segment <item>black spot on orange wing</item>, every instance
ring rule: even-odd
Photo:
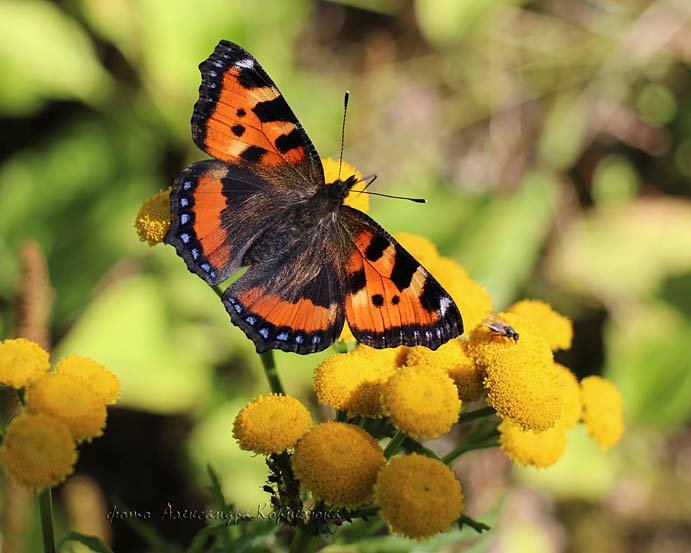
[[[366,284],[366,276],[364,268],[361,268],[356,271],[352,273],[347,275],[347,284],[349,293],[354,294],[365,288]]]
[[[235,136],[240,137],[244,134],[245,130],[245,126],[237,124],[231,127],[231,130]]]
[[[374,294],[372,297],[372,302],[375,307],[382,307],[384,304],[384,299],[383,295],[379,294]]]
[[[257,146],[248,146],[239,156],[244,160],[249,162],[256,163],[260,162],[262,158],[267,152],[267,150],[261,147]]]
[[[375,235],[370,242],[366,249],[365,254],[366,258],[371,261],[378,261],[382,256],[384,251],[389,247],[390,243],[387,239],[379,235]]]
[[[393,282],[401,292],[410,286],[414,274],[417,269],[417,266],[411,263],[408,259],[410,256],[405,253],[400,246],[397,246],[394,264],[390,277]]]
[[[285,153],[293,149],[299,148],[302,146],[302,142],[299,129],[295,128],[289,134],[280,136],[276,139],[275,144],[277,148],[281,153]]]

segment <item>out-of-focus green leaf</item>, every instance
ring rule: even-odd
[[[92,302],[60,344],[56,353],[57,358],[72,353],[89,356],[106,366],[118,376],[121,382],[121,405],[162,413],[185,411],[203,404],[210,394],[211,384],[211,363],[216,360],[213,345],[200,328],[186,328],[184,332],[175,332],[169,319],[165,296],[154,278],[142,275],[127,278],[101,292]]]
[[[593,175],[592,194],[597,204],[601,205],[609,203],[621,203],[632,199],[636,196],[639,186],[639,179],[635,169],[625,157],[617,155],[610,155],[605,157],[599,162]]]
[[[602,451],[599,446],[587,433],[583,424],[569,431],[567,449],[563,457],[554,465],[545,469],[525,468],[516,467],[515,471],[521,481],[547,490],[550,494],[567,499],[580,499],[597,501],[609,493],[617,480],[622,460],[617,454],[619,445],[607,452]],[[587,467],[587,477],[584,477],[584,467]]]
[[[671,306],[645,304],[607,328],[607,375],[617,386],[624,398],[624,405],[627,421],[657,426],[681,426],[691,420],[691,358],[689,352],[689,342],[691,335],[691,320]],[[691,297],[691,288],[686,293]]]
[[[63,545],[71,541],[79,543],[89,548],[89,550],[99,553],[113,553],[113,551],[100,539],[94,536],[87,535],[74,531],[69,531],[62,539],[58,545],[58,550],[63,550]]]
[[[457,242],[457,250],[451,252],[477,281],[485,285],[492,295],[495,305],[501,308],[514,298],[519,288],[533,269],[552,222],[555,201],[560,185],[549,173],[536,172],[526,175],[520,188],[510,196],[497,198],[473,218],[465,222],[462,233]]]
[[[610,299],[623,300],[652,296],[658,289],[662,281],[667,275],[685,272],[691,268],[691,204],[679,200],[647,198],[628,205],[611,206],[593,211],[575,222],[562,233],[559,240],[554,242],[549,258],[549,269],[553,278],[566,287],[576,292]]]
[[[197,425],[189,437],[188,444],[189,455],[195,465],[200,482],[208,481],[205,467],[208,463],[214,466],[227,501],[233,504],[240,513],[247,512],[256,518],[258,509],[267,517],[270,510],[269,496],[261,489],[266,477],[267,469],[264,456],[256,455],[251,452],[241,450],[231,434],[234,418],[247,402],[247,398],[227,402],[203,418]]]
[[[170,2],[162,0],[100,2],[96,0],[83,0],[82,7],[84,15],[98,33],[118,46],[138,73],[150,100],[178,139],[189,141],[189,121],[192,107],[197,98],[200,77],[198,65],[208,57],[221,39],[227,39],[238,43],[252,52],[279,83],[293,70],[293,49],[284,45],[292,45],[306,18],[308,3],[302,0],[253,3],[227,2],[223,0],[201,0],[193,2]],[[261,39],[270,35],[272,40]]]
[[[647,83],[638,94],[636,100],[636,107],[644,120],[654,125],[664,125],[670,122],[676,114],[677,110],[677,102],[674,95],[667,87],[662,84],[656,83]]]
[[[540,159],[550,166],[556,169],[565,169],[573,165],[582,152],[583,143],[585,139],[587,128],[587,109],[581,97],[565,94],[557,96],[548,114],[544,128],[538,144],[538,151]]]
[[[47,99],[79,99],[89,103],[98,103],[110,92],[112,84],[109,77],[97,60],[92,46],[84,30],[54,3],[40,0],[4,0],[0,5],[0,72],[3,76],[3,85],[0,89],[0,112],[14,114],[31,112]]]
[[[431,42],[439,46],[452,45],[460,42],[469,31],[476,31],[496,13],[497,9],[515,2],[511,0],[415,0],[415,12],[418,24],[425,37]]]

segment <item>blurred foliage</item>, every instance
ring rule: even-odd
[[[254,53],[281,88],[323,156],[338,154],[342,90],[352,90],[345,156],[365,173],[377,173],[379,191],[428,197],[427,207],[381,199],[373,202],[372,215],[391,232],[404,230],[428,236],[487,286],[500,309],[519,296],[541,296],[575,320],[577,331],[594,339],[566,361],[581,375],[605,371],[624,393],[630,437],[607,459],[575,440],[565,461],[538,478],[521,476],[515,490],[548,489],[564,502],[578,500],[619,524],[612,551],[626,550],[636,516],[612,508],[616,493],[631,493],[632,478],[654,481],[668,469],[672,495],[690,487],[689,473],[675,469],[673,452],[658,463],[650,451],[637,465],[626,461],[657,443],[686,444],[689,438],[691,373],[691,5],[685,0],[594,0],[589,2],[494,0],[384,0],[335,2],[312,0],[255,2],[132,0],[1,0],[0,5],[0,116],[3,122],[0,143],[0,336],[11,336],[19,243],[32,237],[46,249],[56,296],[53,328],[58,354],[77,350],[98,359],[120,375],[126,409],[189,419],[191,428],[177,448],[183,466],[193,468],[200,491],[206,481],[206,463],[212,462],[234,504],[256,509],[263,463],[239,452],[229,434],[233,415],[248,399],[267,390],[251,345],[229,322],[220,302],[202,281],[190,275],[170,247],[149,248],[138,242],[131,226],[140,201],[171,182],[185,164],[204,157],[191,143],[189,120],[199,84],[198,66],[222,37],[239,43]],[[524,527],[510,525],[493,540],[502,551],[567,551],[571,542],[583,544],[578,508],[556,517],[548,508]],[[278,361],[289,392],[305,398],[318,357],[281,356]],[[383,537],[359,550],[405,551],[412,545]],[[691,540],[690,516],[674,537],[651,525],[673,552],[679,536]],[[451,534],[419,551],[449,549],[458,537]],[[114,477],[119,496],[133,504],[138,494]],[[124,550],[137,551],[137,538],[118,527]],[[554,523],[564,527],[568,540],[552,540]],[[138,432],[137,426],[109,427],[109,432]],[[483,550],[492,539],[482,538],[472,549]],[[602,551],[605,542],[587,541],[589,548]]]

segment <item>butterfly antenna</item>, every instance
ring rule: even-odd
[[[358,192],[362,193],[396,199],[400,199],[410,201],[417,203],[427,203],[427,200],[423,198],[419,198],[407,197],[391,195],[380,193],[367,191],[363,190]]]
[[[347,111],[349,98],[350,94],[348,90],[346,90],[344,96],[344,111],[342,124],[341,141],[341,146],[340,150],[339,163],[338,180],[340,181],[341,172],[343,156],[344,146],[345,128]]]

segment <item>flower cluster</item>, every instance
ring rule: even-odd
[[[51,373],[48,353],[35,343],[20,337],[0,343],[0,385],[18,389],[24,408],[7,426],[0,448],[0,462],[7,474],[21,484],[38,490],[58,484],[73,472],[77,457],[77,443],[103,435],[106,419],[106,406],[116,402],[119,392],[119,382],[116,376],[104,367],[90,359],[76,355],[71,355],[59,361]]]
[[[440,256],[435,247],[422,237],[398,235],[399,240],[432,271],[459,304],[467,328],[464,337],[452,340],[435,351],[420,347],[377,350],[361,344],[327,358],[315,369],[314,387],[319,403],[333,407],[339,418],[310,428],[311,422],[306,410],[296,399],[274,395],[258,398],[242,410],[235,421],[234,434],[242,447],[263,454],[289,452],[295,476],[316,501],[352,510],[372,504],[387,522],[392,532],[422,540],[447,529],[461,516],[463,497],[460,483],[448,464],[464,451],[497,444],[515,464],[545,467],[557,462],[567,447],[567,432],[582,421],[604,449],[617,442],[623,431],[621,398],[615,387],[600,377],[589,377],[579,383],[572,371],[554,361],[553,350],[570,348],[573,333],[571,322],[542,301],[520,300],[503,312],[493,315],[491,297],[458,263]],[[473,442],[462,444],[442,459],[418,442],[449,434],[454,424],[473,420],[480,412],[489,416],[466,434]]]

